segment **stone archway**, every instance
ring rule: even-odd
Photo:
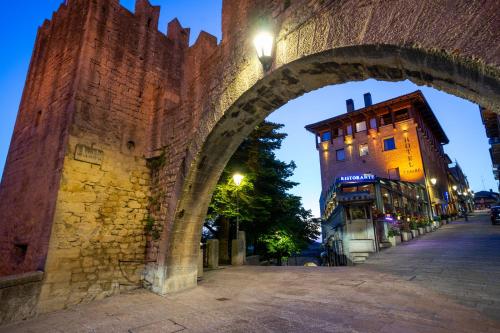
[[[454,95],[465,98],[500,112],[500,79],[498,63],[498,50],[493,46],[498,39],[493,32],[498,20],[498,12],[482,24],[483,35],[475,33],[459,34],[463,26],[460,22],[484,11],[478,4],[457,3],[453,5],[437,4],[427,1],[420,4],[397,1],[387,3],[364,4],[348,1],[342,4],[333,1],[297,2],[289,8],[282,7],[280,0],[265,5],[259,1],[247,1],[237,9],[227,0],[224,7],[224,40],[209,61],[207,66],[216,68],[220,76],[200,75],[195,83],[201,80],[211,86],[216,82],[221,83],[221,88],[208,91],[193,107],[199,110],[197,128],[188,150],[188,165],[168,238],[164,240],[164,274],[154,289],[161,293],[186,288],[196,283],[196,259],[202,224],[213,189],[226,163],[242,141],[265,117],[290,100],[310,91],[329,85],[372,78],[389,81],[409,80],[419,85],[427,85]],[[274,65],[269,73],[264,74],[249,42],[258,22],[267,15],[272,16],[277,40]],[[409,18],[411,24],[388,24],[397,17],[397,13],[418,16]],[[355,14],[363,20],[354,24],[345,17]],[[240,18],[237,23],[228,19],[228,15]],[[384,9],[390,12],[389,16],[378,16]],[[432,27],[425,24],[435,20],[440,21]]]
[[[371,78],[396,81],[408,79],[417,84],[424,84],[473,101],[500,113],[500,55],[498,30],[500,15],[497,1],[321,0],[223,0],[222,42],[203,31],[189,47],[189,31],[176,20],[170,21],[166,35],[157,30],[160,9],[145,0],[137,0],[134,14],[123,8],[117,0],[67,0],[39,29],[0,190],[0,276],[39,272],[29,303],[39,311],[48,311],[119,292],[121,284],[146,285],[159,294],[181,290],[196,285],[197,265],[201,227],[213,189],[226,163],[239,144],[262,119],[288,101],[322,86]],[[274,32],[276,39],[273,66],[265,74],[252,45],[252,37],[263,25]],[[150,225],[158,226],[155,242],[148,241]]]

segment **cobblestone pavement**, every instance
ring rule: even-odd
[[[165,297],[161,297],[142,290],[120,295],[50,314],[42,315],[35,319],[0,328],[0,332],[207,332],[446,332],[500,332],[500,226],[490,226],[485,216],[473,217],[470,222],[454,222],[433,233],[425,235],[414,241],[385,251],[370,258],[365,264],[352,267],[262,267],[252,266],[229,268],[207,272],[197,288]]]

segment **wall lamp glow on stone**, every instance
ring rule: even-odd
[[[254,38],[253,43],[260,61],[262,63],[263,67],[266,72],[270,69],[273,60],[272,56],[273,54],[274,38],[272,34],[268,31],[260,31]]]
[[[455,185],[452,186],[452,187],[455,192],[457,190],[457,186]]]
[[[436,185],[437,181],[437,179],[435,178],[431,178],[430,181],[432,185]]]
[[[244,178],[244,176],[238,173],[237,173],[233,175],[233,179],[234,183],[238,186],[240,186],[241,183]]]

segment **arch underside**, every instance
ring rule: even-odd
[[[214,188],[227,162],[241,143],[259,123],[271,113],[289,101],[311,91],[330,85],[363,80],[371,78],[384,81],[396,81],[409,80],[418,85],[426,85],[472,101],[500,113],[500,76],[497,69],[441,52],[387,45],[364,45],[339,48],[303,57],[273,70],[246,91],[224,112],[207,137],[196,137],[190,147],[191,156],[193,156],[177,209],[169,240],[166,267],[166,285],[164,290],[176,290],[187,281],[196,281],[197,257],[203,222]]]

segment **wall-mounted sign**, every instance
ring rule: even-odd
[[[102,164],[103,156],[103,151],[95,148],[80,144],[77,144],[75,149],[75,153],[74,158],[76,160],[93,164],[101,165]]]
[[[371,181],[375,181],[376,179],[375,175],[369,174],[362,174],[360,175],[344,176],[337,178],[337,182],[341,182],[339,183],[346,182],[358,182]]]

